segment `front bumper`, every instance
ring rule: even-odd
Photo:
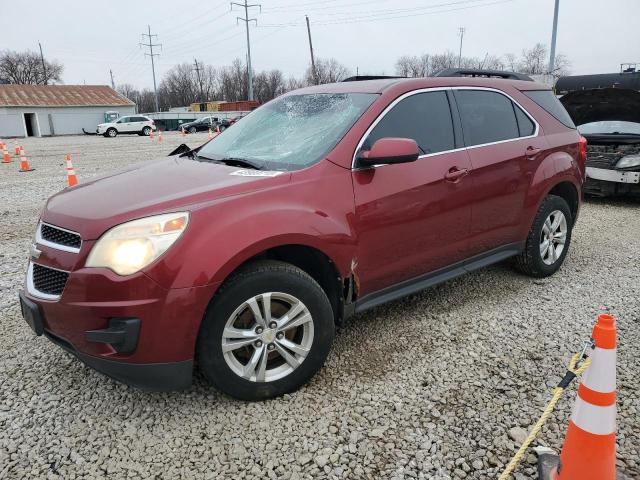
[[[107,269],[83,268],[70,272],[62,294],[56,299],[40,298],[37,292],[29,291],[29,276],[25,283],[25,291],[19,293],[24,316],[36,334],[42,334],[89,366],[117,380],[141,389],[161,391],[188,388],[191,382],[195,344],[201,320],[215,289],[214,285],[179,289],[165,289],[143,273],[122,277]],[[36,313],[30,317],[39,317],[40,328],[34,326],[34,320],[24,313],[26,309]]]
[[[640,172],[606,169],[591,167],[586,167],[587,176],[584,188],[585,194],[593,196],[627,196],[640,197]]]

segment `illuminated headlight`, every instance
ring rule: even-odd
[[[616,165],[616,168],[626,169],[627,168],[637,167],[640,166],[640,154],[631,155],[625,156],[618,161]]]
[[[148,217],[132,221],[116,226],[105,233],[97,242],[91,251],[86,263],[86,267],[106,267],[121,275],[129,275],[137,272],[149,265],[170,248],[186,229],[189,218],[188,212],[179,212]]]

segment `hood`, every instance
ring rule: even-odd
[[[288,182],[291,175],[287,172],[278,173],[244,169],[181,157],[173,156],[136,165],[128,169],[103,176],[64,190],[50,198],[42,215],[43,221],[76,231],[86,240],[96,239],[110,227],[137,218],[165,212],[187,210],[195,205],[213,201],[226,197],[260,190]]]
[[[640,123],[640,92],[635,90],[614,88],[604,88],[598,89],[578,90],[567,94],[559,99],[577,126],[592,122],[605,121],[624,121]]]

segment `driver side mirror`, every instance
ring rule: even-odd
[[[399,138],[388,137],[377,140],[369,151],[362,152],[358,159],[359,166],[364,167],[368,167],[380,164],[391,164],[412,162],[418,159],[420,153],[419,148],[415,140],[407,138]]]

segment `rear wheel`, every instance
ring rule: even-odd
[[[331,347],[335,328],[332,308],[324,291],[308,274],[292,265],[275,261],[261,261],[248,266],[237,273],[221,287],[207,311],[199,334],[197,352],[199,366],[209,381],[222,391],[234,397],[245,400],[261,400],[281,395],[295,390],[304,384],[322,367]]]
[[[561,266],[567,254],[570,245],[573,223],[571,212],[567,203],[563,198],[553,195],[548,195],[541,204],[530,231],[523,252],[515,260],[515,265],[521,272],[534,277],[546,277],[556,272]]]

